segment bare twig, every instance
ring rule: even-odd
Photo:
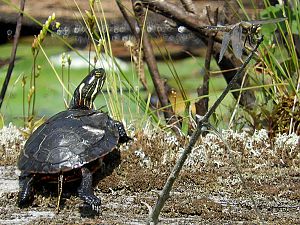
[[[203,77],[203,83],[202,88],[198,88],[198,96],[207,95],[209,94],[209,85],[210,65],[213,51],[214,43],[214,38],[215,34],[210,34],[208,42],[206,55],[205,62],[205,73]],[[208,106],[209,98],[207,97],[200,99],[195,103],[196,110],[196,114],[203,116],[208,110]],[[214,13],[214,24],[211,25],[215,25],[217,24],[218,14],[218,7]],[[209,18],[210,11],[207,7],[208,16]]]
[[[197,10],[192,0],[181,0],[182,5],[183,5],[186,10],[186,11],[190,12],[194,14],[197,14]]]
[[[208,23],[207,22],[207,18],[203,16],[199,16],[192,13],[188,12],[181,8],[177,5],[166,1],[162,1],[142,0],[143,4],[145,8],[149,8],[152,11],[160,14],[170,19],[175,21],[176,23],[186,27],[191,31],[195,31],[199,34],[201,38],[206,39],[209,33],[205,30],[203,25]],[[220,43],[222,42],[222,37],[221,35],[217,35],[214,39]]]
[[[166,1],[162,1],[142,0],[145,7],[152,11],[160,14],[174,21],[182,26],[184,26],[191,31],[193,31],[197,37],[201,39],[205,44],[208,44],[208,37],[210,32],[205,31],[203,28],[206,27],[204,24],[208,25],[207,18],[203,16],[199,16],[188,12],[177,5]],[[234,55],[228,51],[224,55],[223,60],[218,64],[221,70],[230,71],[234,68],[241,66],[240,60],[235,59]],[[251,107],[254,105],[255,97],[252,90],[247,90],[242,93],[240,104],[244,106]],[[222,37],[221,32],[218,32],[214,38],[215,41],[213,51],[213,55],[215,59],[219,58],[219,54],[221,49]],[[227,72],[223,74],[228,84],[235,73],[233,72]],[[236,89],[241,87],[242,80],[238,80],[236,84]],[[233,93],[234,97],[238,99],[238,93]]]
[[[130,28],[133,33],[133,34],[137,41],[139,38],[139,36],[135,28],[135,26],[133,22],[130,18],[124,7],[123,2],[122,4],[122,0],[116,0],[116,2],[124,18],[127,22]]]
[[[147,82],[144,71],[143,54],[142,50],[140,47],[141,43],[138,42],[140,42],[140,38],[138,33],[133,22],[129,16],[121,0],[116,0],[116,2],[124,18],[127,22],[134,36],[136,41],[132,44],[130,43],[129,49],[136,69],[137,74],[145,90],[149,93]]]
[[[148,224],[157,224],[159,215],[164,205],[170,194],[170,192],[175,181],[178,177],[181,170],[187,158],[196,142],[202,133],[206,131],[205,127],[209,126],[208,125],[208,120],[210,116],[214,113],[216,109],[231,89],[239,77],[244,75],[242,72],[250,61],[258,47],[264,38],[262,36],[257,42],[256,46],[236,73],[234,77],[228,85],[221,95],[214,104],[204,116],[201,120],[199,120],[197,124],[197,128],[192,135],[190,141],[185,149],[177,161],[162,190],[159,195],[158,199],[154,207],[149,216],[148,220]]]
[[[207,7],[206,5],[206,10],[207,16],[209,23],[210,24],[215,26],[216,25],[217,25],[218,15],[217,13],[217,17],[216,18],[214,13],[214,18],[212,21],[211,15],[212,11],[211,13],[211,9],[209,5]],[[215,11],[216,14],[216,10],[217,12],[219,8],[218,7]]]
[[[162,107],[165,107],[163,112],[167,123],[172,125],[173,131],[179,136],[179,129],[181,127],[178,120],[175,115],[169,102],[167,94],[165,89],[164,84],[159,73],[157,65],[152,46],[149,39],[146,29],[144,29],[145,15],[142,2],[138,0],[132,0],[133,8],[137,19],[138,25],[140,29],[144,54],[154,86]]]
[[[209,117],[214,113],[216,109],[225,97],[227,94],[233,87],[237,81],[239,79],[244,75],[243,72],[243,71],[247,65],[250,61],[257,49],[263,40],[263,35],[260,39],[259,38],[255,47],[251,52],[242,65],[238,70],[235,75],[231,80],[225,89],[220,96],[209,110],[201,120],[200,123],[207,122]]]
[[[9,66],[7,72],[2,88],[0,95],[0,110],[2,105],[4,99],[9,82],[11,77],[14,66],[16,55],[17,48],[18,44],[18,40],[19,40],[22,23],[24,7],[25,7],[25,0],[21,0],[20,3],[20,11],[19,16],[17,22],[14,38],[13,46],[10,59]]]

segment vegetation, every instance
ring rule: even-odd
[[[299,54],[295,42],[299,35],[300,26],[299,3],[291,0],[291,4],[271,6],[268,1],[264,1],[265,9],[259,13],[259,19],[288,18],[277,24],[265,24],[260,32],[252,23],[250,27],[229,19],[228,23],[232,25],[230,31],[207,33],[206,24],[217,24],[219,11],[212,12],[208,7],[205,17],[200,17],[192,1],[182,0],[184,10],[166,1],[132,1],[132,9],[125,8],[121,0],[116,1],[124,17],[130,25],[135,39],[127,43],[135,51],[131,51],[132,60],[128,70],[124,70],[113,57],[112,49],[105,16],[101,19],[95,16],[100,13],[106,15],[100,2],[90,0],[90,10],[83,12],[75,2],[89,37],[89,52],[95,52],[95,56],[88,58],[89,67],[85,69],[75,69],[65,46],[76,52],[79,57],[83,57],[80,52],[73,48],[63,39],[55,34],[55,29],[59,26],[54,15],[49,18],[42,27],[40,35],[31,40],[23,40],[19,46],[19,52],[13,79],[2,109],[3,124],[12,121],[16,124],[23,124],[31,131],[41,123],[40,117],[47,117],[67,107],[72,92],[78,83],[91,67],[103,63],[102,59],[112,59],[109,63],[108,77],[102,96],[97,98],[96,107],[108,112],[115,118],[123,121],[141,143],[145,141],[142,149],[155,140],[146,134],[153,130],[162,132],[162,136],[171,134],[180,143],[177,147],[166,145],[160,148],[165,152],[154,151],[156,155],[146,152],[150,156],[139,160],[148,165],[146,161],[150,158],[155,159],[155,170],[169,174],[171,166],[175,168],[165,184],[155,188],[162,189],[154,208],[146,204],[150,212],[149,222],[157,223],[159,214],[168,198],[174,181],[178,177],[184,163],[199,167],[204,165],[223,166],[222,161],[215,152],[220,152],[230,159],[227,163],[233,165],[242,187],[248,195],[258,220],[264,221],[257,208],[241,169],[247,164],[248,168],[269,166],[297,168],[300,154],[296,134],[300,135],[300,117],[299,91],[300,85]],[[177,26],[181,25],[191,30],[209,46],[204,60],[193,57],[180,61],[174,61],[168,49],[158,48],[164,60],[160,62],[156,60],[153,49],[155,45],[147,31],[148,10],[165,16]],[[208,131],[213,131],[216,135],[211,141],[220,145],[214,150],[200,150],[199,145],[207,143],[205,137]],[[54,66],[51,62],[50,57],[61,53],[61,65]],[[284,141],[293,140],[294,144],[284,145],[277,134],[290,135]],[[161,105],[155,109],[150,105],[155,92]],[[0,46],[4,56],[8,57],[10,45]],[[202,66],[207,79],[199,82],[199,71]],[[165,158],[167,167],[156,168],[161,158]],[[243,18],[248,16],[242,2],[236,1],[245,14]],[[137,32],[129,17],[134,19],[139,28]],[[229,90],[234,95],[227,95],[224,100],[219,97],[221,93],[225,96]],[[250,134],[259,136],[258,141],[246,136]],[[218,132],[222,128],[230,128],[229,134],[225,132]],[[246,56],[255,54],[253,59],[245,60]],[[205,158],[205,162],[199,161],[195,154],[201,158]],[[225,78],[218,76],[211,76],[215,73],[222,74]],[[227,13],[231,15],[237,13],[231,9]],[[264,41],[260,44],[260,36],[264,34]],[[245,143],[239,143],[238,138],[245,139]],[[264,141],[272,144],[261,147]],[[234,40],[234,35],[240,35],[239,40]],[[239,133],[231,133],[234,130],[244,135],[238,137]],[[268,160],[265,164],[258,157]],[[235,80],[236,70],[240,78]],[[144,155],[137,150],[136,156]],[[168,86],[164,82],[163,78],[167,78]],[[29,43],[33,51],[28,51]],[[233,45],[229,46],[230,36]],[[241,31],[249,32],[243,36]],[[254,162],[246,157],[255,158]],[[54,37],[47,37],[50,32]],[[194,156],[188,156],[192,151]],[[246,67],[247,62],[252,66]],[[3,67],[0,72],[7,70]],[[142,176],[150,172],[147,170]],[[247,130],[248,134],[241,132]],[[259,50],[254,49],[259,46]]]

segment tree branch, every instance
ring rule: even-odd
[[[143,53],[139,47],[140,47],[140,37],[135,27],[135,25],[133,21],[130,18],[123,5],[121,0],[116,0],[116,2],[124,18],[127,22],[134,36],[136,41],[133,44],[133,46],[128,46],[131,54],[133,56],[131,56],[134,63],[137,74],[144,89],[149,93],[147,82],[144,71],[143,54]]]
[[[210,32],[205,30],[204,24],[209,24],[207,18],[203,16],[198,16],[192,13],[187,12],[183,9],[172,3],[165,1],[161,1],[143,0],[144,7],[149,8],[151,11],[156,12],[168,18],[174,20],[178,24],[184,26],[195,33],[195,35],[199,38],[206,44],[208,44],[208,38]],[[230,71],[235,68],[240,66],[241,62],[235,58],[233,54],[226,51],[224,55],[223,60],[219,63],[220,69],[226,71]],[[255,100],[255,96],[251,90],[247,90],[242,92],[242,96],[240,101],[241,105],[249,107],[253,106]],[[218,58],[221,47],[222,40],[222,36],[219,31],[214,38],[215,43],[214,44],[213,52],[214,58]],[[228,84],[235,73],[233,72],[227,72],[223,74]],[[240,88],[242,82],[240,79],[237,84],[237,88]],[[238,97],[238,93],[232,93],[236,99]]]
[[[145,15],[142,2],[138,0],[132,0],[133,9],[140,29],[140,35],[141,35],[144,54],[154,86],[162,107],[165,109],[163,111],[167,124],[172,125],[171,127],[176,134],[179,135],[179,130],[181,127],[178,120],[173,111],[172,107],[169,103],[168,97],[165,89],[164,84],[159,73],[156,61],[153,50],[152,45],[149,39],[147,31],[144,27],[145,19]]]
[[[122,0],[116,0],[116,2],[124,18],[127,22],[130,28],[133,33],[133,34],[137,41],[139,38],[139,36],[135,28],[135,26],[133,22],[131,20],[124,7],[122,3]]]
[[[183,5],[186,10],[187,11],[194,14],[198,14],[197,11],[197,9],[194,4],[192,0],[181,0],[182,5]]]
[[[247,65],[250,61],[263,39],[262,36],[258,41],[255,47],[247,58],[244,63],[239,69],[236,73],[234,77],[228,85],[221,95],[214,104],[204,116],[199,120],[197,124],[197,128],[192,135],[190,141],[177,161],[162,190],[159,194],[158,199],[154,207],[149,216],[148,220],[148,224],[157,224],[158,222],[159,215],[164,205],[170,194],[170,192],[176,179],[177,179],[182,168],[189,154],[191,153],[192,149],[202,133],[206,131],[205,127],[207,126],[209,117],[214,113],[216,109],[231,89],[239,77],[244,75],[243,71]]]
[[[205,61],[205,73],[203,77],[203,83],[202,88],[197,88],[198,96],[208,95],[209,93],[209,83],[210,69],[210,65],[213,51],[214,43],[214,38],[215,34],[210,34],[208,41],[206,56]],[[195,103],[196,110],[196,114],[203,116],[208,110],[208,108],[209,98],[207,97],[200,99],[196,102]],[[216,25],[217,24],[218,16],[218,7],[214,13],[214,21],[212,25]],[[208,18],[210,14],[210,12],[209,7],[207,7]]]
[[[25,0],[21,0],[20,3],[20,11],[19,16],[17,22],[14,38],[13,46],[10,59],[9,65],[5,79],[1,90],[0,97],[0,110],[2,106],[2,105],[7,89],[12,73],[14,66],[16,55],[18,43],[19,40],[22,23],[23,17],[23,13],[25,5]]]
[[[173,20],[179,24],[184,26],[190,30],[193,31],[197,32],[200,36],[202,40],[202,38],[206,40],[205,43],[207,43],[207,36],[208,36],[210,32],[204,29],[205,28],[204,24],[208,24],[208,22],[207,18],[208,17],[195,15],[194,13],[188,12],[174,4],[166,1],[161,1],[143,0],[142,2],[145,8],[150,8],[148,9],[152,11],[160,14],[168,18]],[[222,41],[222,36],[218,34],[215,38],[215,40],[221,43]]]

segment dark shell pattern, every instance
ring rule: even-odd
[[[116,121],[112,119],[105,113],[95,110],[83,110],[71,109],[69,110],[63,111],[55,115],[37,129],[30,137],[26,143],[24,148],[19,157],[18,166],[20,170],[30,173],[56,173],[65,172],[82,166],[106,155],[116,147],[119,141],[119,133],[118,129],[115,125]]]

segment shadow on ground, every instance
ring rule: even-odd
[[[233,159],[238,161],[246,189],[240,179],[228,155],[222,147],[221,142],[208,138],[199,142],[199,146],[214,145],[214,150],[207,149],[201,153],[201,147],[194,150],[173,190],[171,195],[162,211],[160,224],[234,224],[238,223],[255,224],[262,222],[266,224],[300,224],[300,171],[296,164],[299,157],[285,161],[280,157],[270,153],[270,149],[276,149],[276,145],[268,146],[265,140],[253,142],[252,150],[248,152],[246,147],[239,146],[239,141],[235,140],[231,145],[237,145],[232,149]],[[82,216],[82,201],[74,195],[64,195],[63,200],[63,205],[59,214],[55,212],[57,197],[54,195],[41,193],[37,194],[32,206],[26,209],[19,209],[16,205],[16,200],[18,188],[18,172],[10,156],[9,165],[0,166],[0,224],[119,224],[145,224],[148,214],[148,205],[152,206],[155,202],[157,193],[163,186],[176,158],[186,143],[185,139],[179,140],[165,133],[154,133],[148,134],[138,133],[131,144],[121,147],[121,162],[104,177],[96,173],[99,181],[95,188],[95,192],[102,200],[102,214]],[[258,149],[262,153],[258,156],[250,152]],[[292,151],[300,151],[298,145]],[[252,199],[256,202],[256,208],[252,203]],[[107,165],[114,159],[109,159]]]

